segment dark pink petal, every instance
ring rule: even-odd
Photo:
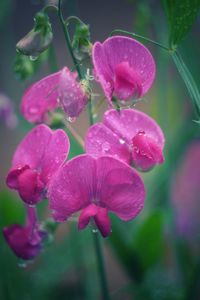
[[[111,226],[110,219],[108,213],[108,209],[100,207],[99,208],[98,213],[96,214],[94,218],[96,225],[100,231],[103,237],[107,237],[111,232]]]
[[[163,132],[159,126],[154,120],[144,113],[134,109],[122,109],[119,114],[116,110],[111,110],[107,111],[104,115],[103,122],[107,127],[115,133],[121,138],[125,140],[131,146],[133,137],[138,133],[144,131],[147,136],[155,141],[156,144],[163,150],[165,140]]]
[[[51,137],[46,145],[46,146],[42,161],[40,164],[41,170],[41,180],[47,185],[49,181],[54,174],[67,158],[69,153],[70,147],[70,142],[68,137],[64,130],[60,129],[58,129],[54,131],[51,131]]]
[[[37,126],[28,133],[21,142],[18,146],[15,152],[12,163],[13,168],[21,167],[27,165],[32,169],[38,170],[42,176],[46,178],[54,172],[60,165],[66,159],[69,152],[69,146],[70,148],[69,140],[67,135],[64,131],[60,129],[53,131],[47,125],[42,124]]]
[[[17,169],[10,170],[7,176],[6,180],[6,184],[7,184],[9,188],[13,189],[17,189],[19,185],[18,182],[18,178],[25,170],[29,169],[29,166],[26,165],[22,167],[18,167]]]
[[[89,223],[92,217],[94,220],[98,229],[99,229],[103,237],[105,237],[109,235],[111,231],[111,227],[110,220],[108,214],[108,210],[105,208],[100,207],[95,204],[92,203],[82,210],[79,219],[78,227],[80,230],[85,228]]]
[[[97,157],[104,155],[110,155],[129,163],[131,162],[131,155],[128,147],[124,140],[119,138],[119,136],[103,124],[101,123],[97,123],[89,128],[85,141],[85,148],[87,153],[93,155]]]
[[[60,75],[60,71],[47,76],[35,83],[29,88],[25,92],[22,99],[21,106],[21,111],[26,120],[30,121],[28,122],[39,123],[45,121],[47,117],[47,112],[54,110],[57,106],[58,91],[58,87]]]
[[[90,204],[85,208],[83,209],[79,217],[78,227],[81,231],[83,229],[89,224],[91,217],[94,217],[98,212],[98,206],[94,204]]]
[[[61,72],[59,82],[59,89],[58,87],[59,95],[59,101],[65,112],[66,112],[67,116],[71,118],[78,117],[79,115],[85,107],[87,103],[87,97],[81,85],[77,80],[77,73],[72,73],[66,66]]]
[[[142,209],[144,204],[145,194],[145,189],[142,180],[136,172],[132,168],[120,161],[111,157],[101,157],[96,161],[97,165],[97,191],[99,195],[99,205],[106,208],[112,212],[113,212],[120,218],[125,221],[133,219]]]
[[[95,73],[108,99],[111,100],[112,94],[115,88],[114,84],[116,75],[116,68],[118,68],[121,63],[127,62],[131,70],[130,72],[130,76],[134,75],[136,77],[136,81],[135,86],[139,84],[141,88],[140,96],[142,96],[148,91],[152,84],[155,76],[155,65],[154,60],[151,54],[147,48],[137,41],[131,38],[120,36],[115,36],[110,38],[109,38],[102,43],[96,42],[93,47],[93,52],[92,54]]]
[[[135,135],[132,141],[132,147],[133,145],[132,154],[132,158],[134,165],[143,171],[147,171],[154,167],[157,164],[162,164],[164,161],[164,159],[161,148],[155,143],[154,139],[148,136],[143,132],[139,132],[139,133]]]
[[[44,183],[40,180],[39,174],[34,170],[28,169],[19,175],[18,180],[18,189],[17,187],[20,196],[25,203],[32,205],[30,204],[35,204],[39,201],[44,197],[44,193],[43,192],[45,187]]]
[[[81,155],[69,161],[59,169],[55,176],[52,179],[49,186],[48,194],[49,202],[49,206],[52,211],[52,214],[56,221],[64,221],[70,217],[74,213],[79,211],[86,207],[90,204],[94,194],[95,184],[96,180],[95,161],[92,157],[85,155]]]
[[[130,67],[128,62],[123,62],[118,65],[117,65],[115,69],[114,90],[114,96],[115,96],[120,100],[124,100],[122,99],[128,100],[132,98],[138,98],[142,95],[142,90],[141,79],[138,73],[137,73]]]
[[[29,260],[32,259],[40,253],[42,249],[42,242],[45,237],[46,237],[47,233],[47,232],[40,230],[37,223],[37,219],[36,212],[30,210],[34,210],[34,208],[28,208],[27,225],[25,226],[17,225],[19,224],[12,225],[3,229],[3,233],[6,240],[8,244],[12,250],[15,254],[17,256],[25,260]]]
[[[73,159],[60,168],[50,183],[48,196],[49,196],[50,209],[53,211],[53,216],[57,221],[61,221],[65,220],[74,213],[82,210],[89,206],[81,215],[80,220],[79,227],[84,228],[88,223],[89,217],[94,216],[96,224],[103,234],[106,236],[110,230],[110,226],[106,209],[113,212],[124,221],[130,220],[136,216],[141,210],[144,204],[145,192],[143,183],[138,174],[127,165],[118,160],[108,156],[96,159],[88,155],[82,155]],[[93,206],[88,205],[93,204],[106,210],[96,211]]]
[[[60,129],[53,131],[45,125],[38,125],[26,136],[18,146],[13,157],[12,168],[7,177],[7,183],[10,188],[17,189],[22,199],[29,204],[34,204],[43,199],[44,198],[47,186],[51,178],[60,166],[67,158],[70,146],[68,137],[64,131]]]

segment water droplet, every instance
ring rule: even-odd
[[[68,117],[67,120],[71,123],[75,122],[76,121],[76,117]]]
[[[98,229],[92,229],[93,234],[94,233],[98,233]]]
[[[33,55],[29,57],[31,61],[33,61],[37,60],[38,56],[33,56]]]
[[[119,140],[120,144],[124,144],[126,142],[122,139]]]
[[[27,266],[27,262],[22,259],[21,258],[18,262],[18,266],[21,268],[26,268]]]
[[[110,144],[108,142],[104,142],[102,145],[102,149],[105,153],[106,152],[110,150]]]

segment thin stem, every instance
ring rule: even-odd
[[[98,265],[100,281],[101,281],[102,294],[103,298],[101,299],[105,300],[109,300],[110,299],[108,287],[105,270],[103,257],[100,240],[99,233],[95,231],[93,234],[93,237],[95,249]]]
[[[153,40],[146,37],[144,37],[135,33],[126,31],[127,30],[115,29],[117,30],[113,30],[110,34],[110,36],[114,35],[115,34],[120,33],[132,36],[143,40],[151,43],[157,46],[158,46],[163,49],[168,51],[169,53],[170,49],[169,48]]]
[[[64,34],[68,49],[72,58],[74,65],[75,68],[78,74],[80,80],[83,80],[83,78],[80,67],[79,63],[74,55],[70,37],[69,32],[65,23],[62,13],[61,8],[61,4],[62,0],[59,0],[58,7],[58,14],[63,30]],[[88,112],[90,125],[92,125],[94,123],[93,119],[92,110],[92,106],[91,99],[89,99],[88,108]]]
[[[63,30],[63,31],[67,45],[69,51],[72,58],[73,62],[75,66],[80,79],[81,81],[83,78],[81,72],[81,70],[75,56],[74,55],[71,43],[71,39],[70,38],[69,32],[66,25],[62,14],[61,7],[62,0],[59,0],[58,5],[58,16],[60,20]]]

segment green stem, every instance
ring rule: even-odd
[[[110,299],[108,287],[105,270],[104,266],[104,262],[103,257],[101,245],[99,234],[96,230],[95,230],[93,234],[94,241],[94,245],[97,259],[99,272],[99,277],[100,277],[103,300],[108,300]]]
[[[99,239],[98,232],[95,232],[93,236],[94,236],[94,243],[97,259],[99,272],[99,276],[100,278],[102,291],[103,297],[104,300],[108,300],[110,299],[109,294],[107,282],[106,275],[104,267],[104,263],[103,258],[100,241]],[[60,20],[63,30],[66,42],[75,67],[77,71],[80,80],[81,80],[85,79],[83,78],[79,64],[74,55],[71,43],[70,36],[61,11],[61,0],[59,0],[58,5],[58,16]],[[88,108],[88,112],[90,125],[93,125],[94,121],[92,111],[92,103],[91,99],[89,99]]]
[[[58,16],[60,20],[63,30],[63,31],[67,45],[69,51],[72,58],[73,62],[75,66],[80,79],[81,80],[83,79],[82,75],[81,70],[75,56],[74,55],[71,43],[71,41],[70,37],[69,32],[66,25],[62,14],[61,7],[62,0],[59,0],[58,7]]]
[[[151,43],[157,46],[158,46],[163,49],[169,52],[170,50],[169,48],[153,40],[146,37],[144,37],[135,33],[126,31],[127,30],[115,29],[117,30],[113,30],[110,34],[110,36],[111,36],[118,33],[129,35]]]

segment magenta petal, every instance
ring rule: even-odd
[[[59,79],[60,75],[60,71],[47,76],[42,79],[34,84],[29,88],[25,92],[22,99],[21,106],[21,111],[26,120],[30,121],[28,122],[39,123],[45,121],[48,112],[53,110],[57,107],[58,89]]]
[[[115,133],[103,124],[101,123],[97,123],[89,128],[85,141],[85,148],[87,153],[93,155],[97,157],[105,155],[110,155],[120,159],[128,163],[130,163],[131,156],[130,155],[129,149],[127,145],[124,140],[119,138]]]
[[[145,189],[142,180],[136,172],[132,168],[120,161],[111,157],[100,157],[97,161],[97,172],[98,184],[97,188],[100,194],[100,205],[115,213],[118,217],[125,221],[133,219],[141,210],[143,208],[145,196]]]
[[[91,198],[94,193],[95,181],[96,181],[95,170],[95,161],[91,156],[81,155],[69,161],[59,169],[55,176],[52,179],[49,186],[48,197],[49,195],[49,206],[52,211],[52,214],[56,221],[63,221],[70,217],[74,213],[88,206],[91,202],[90,203]]]
[[[128,62],[123,62],[116,66],[115,72],[114,87],[114,96],[115,96],[120,100],[124,100],[122,99],[128,100],[132,98],[138,98],[141,96],[142,92],[142,88],[141,79],[139,75],[130,67]]]
[[[85,228],[89,223],[90,222],[90,218],[95,216],[98,212],[98,206],[94,204],[90,204],[90,205],[83,209],[81,213],[79,218],[78,227],[80,230]]]
[[[15,169],[10,170],[7,176],[6,180],[6,184],[7,184],[9,188],[14,189],[18,189],[19,184],[18,183],[18,178],[25,170],[29,169],[29,166],[26,165],[22,167],[17,167],[19,168]]]
[[[77,76],[77,74],[76,73],[72,73],[66,66],[61,72],[59,82],[59,99],[60,103],[67,115],[67,116],[71,118],[78,117],[79,115],[85,107],[87,103],[87,97],[80,83],[76,80]]]
[[[142,181],[137,173],[127,165],[120,161],[111,157],[107,156],[96,159],[88,155],[81,155],[68,162],[60,168],[56,174],[52,179],[50,183],[48,196],[50,208],[54,217],[58,221],[63,221],[76,212],[83,210],[80,217],[79,224],[79,228],[83,228],[89,223],[89,217],[94,217],[96,224],[105,237],[110,231],[110,225],[107,210],[114,212],[117,216],[126,221],[130,220],[136,216],[141,210],[144,204],[145,192],[144,186]],[[94,204],[99,207],[97,212],[94,206],[89,204]]]
[[[32,259],[40,253],[42,249],[42,242],[45,237],[46,237],[47,233],[48,232],[43,231],[38,228],[36,212],[33,208],[28,208],[27,224],[26,226],[22,226],[17,224],[12,225],[3,229],[3,233],[6,240],[8,244],[12,250],[15,254],[17,256],[25,260],[29,260]]]
[[[111,232],[111,225],[108,213],[108,210],[105,208],[101,208],[100,206],[98,212],[94,217],[94,218],[96,225],[100,231],[103,237],[107,237]]]
[[[143,171],[147,171],[149,170],[157,164],[160,164],[164,162],[164,159],[161,148],[157,145],[153,139],[148,136],[143,132],[139,132],[139,133],[135,135],[132,141],[133,148],[132,153],[132,157],[134,165]]]
[[[38,125],[26,136],[18,146],[13,157],[12,168],[7,177],[7,183],[10,188],[13,188],[18,190],[21,197],[26,203],[34,204],[43,198],[45,195],[44,193],[51,178],[65,160],[68,154],[70,146],[68,137],[64,131],[60,129],[53,131],[45,125]]]
[[[60,129],[53,131],[47,126],[42,124],[43,125],[39,125],[30,131],[24,138],[18,146],[15,152],[12,163],[13,168],[20,166],[28,165],[31,169],[35,169],[40,171],[40,173],[48,173],[51,175],[53,170],[55,171],[64,160],[67,156],[69,151],[69,140],[65,132]]]
[[[18,180],[18,189],[20,197],[21,195],[22,200],[28,204],[35,204],[40,200],[42,199],[43,195],[44,183],[42,182],[41,181],[38,174],[35,170],[28,169],[19,175]]]
[[[60,129],[58,129],[54,131],[51,131],[51,136],[46,145],[45,151],[42,162],[41,163],[41,179],[47,184],[51,178],[58,169],[64,162],[67,159],[70,148],[70,142],[68,137],[64,130]]]
[[[133,137],[139,132],[144,131],[146,135],[153,139],[158,146],[163,150],[165,140],[163,132],[159,126],[154,120],[144,113],[134,109],[124,109],[120,111],[120,115],[116,110],[111,110],[107,111],[104,115],[103,122],[107,127],[115,133],[121,138],[125,140],[131,146]]]
[[[155,76],[155,71],[156,69],[154,60],[151,54],[147,48],[137,41],[131,38],[120,36],[116,36],[109,38],[102,43],[96,42],[93,47],[93,52],[92,54],[95,73],[98,78],[107,97],[110,101],[114,87],[114,81],[116,74],[116,68],[120,63],[128,62],[130,67],[140,80],[140,84],[142,88],[140,97],[142,96],[148,91],[152,84]]]

